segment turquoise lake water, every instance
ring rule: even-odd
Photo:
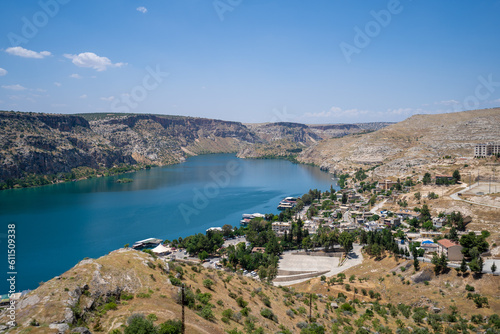
[[[223,154],[191,157],[185,163],[106,178],[99,178],[36,188],[0,191],[0,247],[4,253],[4,271],[0,286],[0,294],[8,291],[7,274],[7,224],[16,224],[16,290],[33,289],[40,283],[65,272],[85,257],[97,258],[128,243],[151,237],[171,240],[200,232],[204,233],[207,228],[229,224],[237,226],[243,213],[278,213],[277,206],[282,197],[298,196],[314,188],[328,190],[331,184],[338,189],[331,175],[316,167],[295,164],[282,160],[269,160],[239,159],[232,155]],[[133,179],[132,183],[116,183],[116,179],[125,177]]]

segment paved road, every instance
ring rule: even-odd
[[[455,200],[464,202],[477,205],[494,208],[500,209],[500,207],[498,206],[491,205],[478,203],[476,202],[465,200],[459,197],[459,194],[461,194],[479,185],[479,183],[476,183],[470,186],[467,186],[463,189],[449,196]]]
[[[379,209],[386,203],[387,199],[385,199],[379,203],[378,203],[369,211],[374,214],[379,214]]]

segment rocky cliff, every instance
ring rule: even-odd
[[[308,126],[296,123],[273,123],[244,125],[240,123],[210,119],[177,116],[142,114],[116,114],[94,113],[74,115],[59,115],[36,113],[10,112],[0,112],[0,189],[17,185],[15,179],[25,179],[32,175],[54,175],[47,179],[33,178],[19,186],[37,185],[88,176],[104,174],[112,168],[122,165],[130,166],[163,165],[182,162],[187,156],[210,153],[238,153],[239,157],[293,157],[303,150],[327,138],[365,131],[370,128],[385,126],[385,123]],[[87,168],[86,172],[74,174],[74,168]]]
[[[340,172],[355,167],[360,167],[368,165],[382,165],[375,170],[375,174],[382,176],[400,175],[408,172],[415,166],[425,165],[436,159],[446,156],[473,156],[475,143],[500,142],[500,109],[484,109],[454,113],[430,115],[415,115],[402,122],[388,126],[374,132],[363,134],[356,134],[343,137],[325,140],[303,151],[297,158],[300,162],[313,163],[327,169]]]
[[[123,163],[132,165],[138,163],[162,165],[183,161],[186,156],[203,153],[220,153],[237,152],[243,144],[250,144],[260,140],[241,123],[199,118],[152,115],[109,115],[103,114],[73,115],[55,115],[32,113],[0,112],[0,181],[12,178],[20,178],[28,174],[46,174],[69,173],[74,168],[84,166],[95,169],[112,167]]]

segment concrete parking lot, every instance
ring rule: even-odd
[[[329,278],[354,266],[362,263],[363,258],[361,252],[361,246],[355,245],[353,250],[348,256],[347,260],[339,267],[339,258],[335,257],[308,256],[306,255],[294,255],[290,252],[284,253],[280,259],[279,264],[279,270],[294,272],[303,272],[308,271],[321,273],[326,271],[325,276]],[[293,275],[288,275],[289,281],[276,282],[275,285],[279,285],[286,286],[302,282],[311,278],[304,278],[293,280]]]

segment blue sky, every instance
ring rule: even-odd
[[[292,121],[306,123],[339,123],[381,121],[400,121],[414,114],[448,112],[500,106],[500,1],[444,1],[392,0],[388,1],[280,0],[84,0],[3,1],[0,5],[0,109],[54,113],[119,112],[170,114],[250,122]]]

